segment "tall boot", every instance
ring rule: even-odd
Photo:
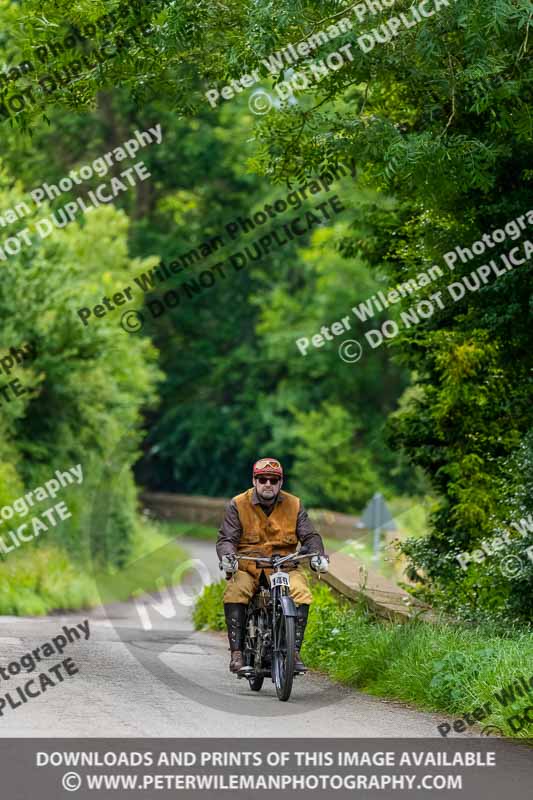
[[[230,671],[234,673],[239,671],[244,666],[242,650],[244,641],[247,604],[239,603],[224,603],[224,608],[231,654],[231,658],[229,667]]]
[[[307,623],[309,608],[309,604],[300,604],[297,608],[297,613],[295,631],[295,664],[294,666],[295,672],[306,672],[306,668],[301,659],[300,650],[304,639],[304,635]]]

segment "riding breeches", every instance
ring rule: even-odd
[[[259,574],[253,575],[248,572],[239,569],[232,578],[228,581],[223,598],[223,603],[248,603],[256,592],[259,584]],[[296,604],[311,604],[312,600],[312,595],[308,585],[307,579],[303,571],[296,569],[290,571],[290,594]]]

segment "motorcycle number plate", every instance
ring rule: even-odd
[[[277,572],[270,576],[271,587],[273,588],[276,586],[284,586],[289,588],[290,584],[290,578],[288,573],[281,572]]]

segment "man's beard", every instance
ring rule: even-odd
[[[259,497],[262,503],[269,505],[273,504],[276,500],[279,494],[279,488],[278,491],[274,491],[272,495],[270,496],[266,496],[262,494],[259,494]]]

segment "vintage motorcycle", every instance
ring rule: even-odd
[[[293,600],[290,596],[290,573],[282,570],[284,564],[312,558],[320,553],[310,553],[303,555],[296,553],[286,556],[257,557],[246,555],[236,555],[237,560],[255,561],[258,568],[262,565],[273,570],[268,579],[262,570],[258,590],[248,605],[245,630],[245,640],[243,653],[244,667],[236,674],[240,678],[247,678],[252,691],[261,691],[265,676],[270,676],[275,685],[277,696],[281,702],[289,699],[292,689],[294,675],[295,633],[296,608]]]

